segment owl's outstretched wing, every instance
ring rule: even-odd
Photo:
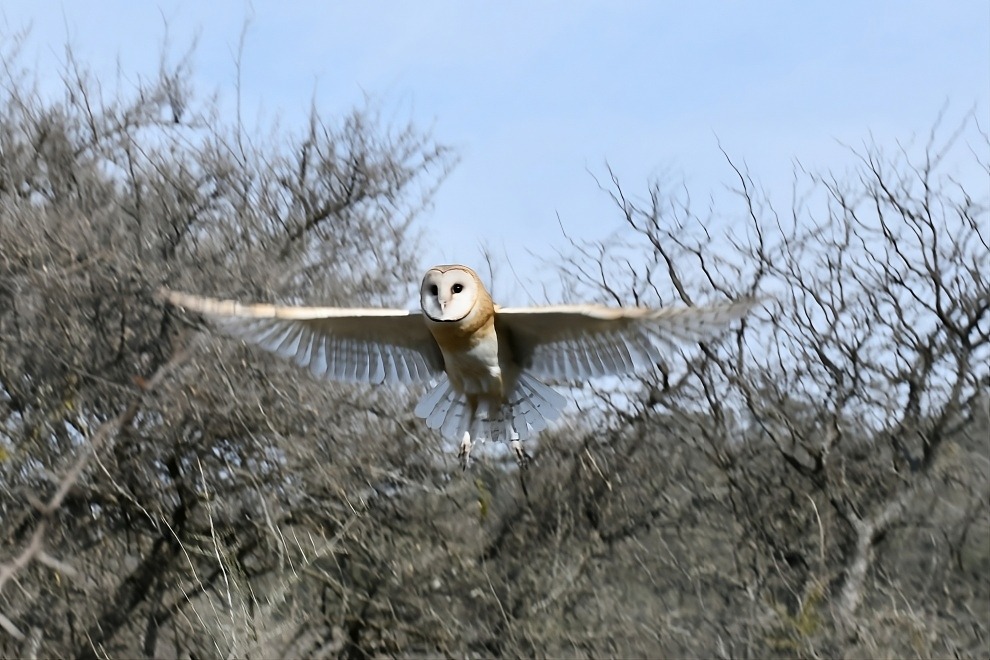
[[[162,289],[160,296],[172,304],[200,314],[221,331],[261,347],[310,370],[316,377],[331,380],[379,383],[414,383],[431,381],[443,373],[443,357],[420,313],[396,309],[360,309],[243,304],[232,301],[207,298]]]
[[[735,320],[743,317],[758,301],[745,301],[707,306],[652,309],[646,308],[612,308],[596,305],[577,305],[496,309],[496,330],[500,335],[508,338],[516,361],[527,373],[544,378],[570,380],[601,376],[626,374],[647,368],[658,360],[666,349],[673,349],[678,343],[699,341],[711,336]]]

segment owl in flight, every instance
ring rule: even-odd
[[[650,368],[661,358],[661,349],[706,338],[747,313],[754,304],[752,300],[702,307],[661,308],[611,308],[592,304],[515,308],[497,307],[475,271],[463,265],[441,265],[426,271],[420,290],[421,312],[393,309],[284,306],[223,301],[164,290],[161,295],[172,304],[201,314],[220,330],[289,359],[323,379],[372,383],[430,383],[432,387],[415,408],[415,414],[450,439],[460,440],[459,459],[466,468],[474,438],[509,441],[521,466],[529,459],[521,443],[544,429],[564,410],[566,399],[542,380],[579,381],[598,376],[623,375]]]

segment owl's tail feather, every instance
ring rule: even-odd
[[[481,399],[473,421],[466,396],[454,390],[448,379],[443,378],[434,389],[427,393],[415,408],[415,414],[425,420],[428,428],[438,430],[447,438],[461,440],[465,432],[469,431],[474,439],[491,439],[497,441],[525,440],[545,429],[550,422],[558,418],[566,405],[566,399],[549,386],[526,374],[520,374],[508,401],[500,405]]]
[[[444,429],[449,419],[452,423],[459,422],[463,417],[465,424],[469,422],[466,398],[453,389],[448,379],[444,376],[437,385],[422,398],[414,410],[415,415],[426,420],[427,427],[431,429]],[[453,436],[449,432],[444,435]]]
[[[567,402],[565,398],[548,385],[523,372],[519,377],[507,403],[501,407],[501,416],[504,420],[503,427],[507,433],[511,429],[518,433],[519,440],[524,440],[539,433],[560,416]],[[511,434],[496,438],[507,441],[512,439]],[[496,428],[492,428],[494,438]]]

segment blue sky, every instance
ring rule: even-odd
[[[0,35],[31,27],[26,54],[54,89],[64,44],[70,41],[79,60],[110,81],[120,61],[125,76],[153,75],[166,30],[176,54],[198,39],[194,59],[197,91],[234,97],[236,48],[244,21],[249,21],[242,71],[243,106],[292,128],[300,124],[313,98],[323,114],[344,114],[368,95],[400,123],[410,118],[459,151],[460,161],[422,221],[424,269],[440,261],[482,265],[481,244],[509,257],[517,271],[533,268],[554,249],[565,247],[557,215],[571,234],[588,239],[603,237],[619,227],[620,219],[589,173],[602,175],[607,160],[630,192],[644,191],[649,178],[667,173],[683,178],[697,200],[716,194],[733,178],[717,146],[746,164],[765,189],[787,201],[794,159],[817,168],[844,167],[850,159],[838,142],[860,145],[872,135],[881,145],[926,134],[945,103],[954,122],[974,107],[986,131],[990,94],[990,3],[979,1],[776,2],[504,1],[493,3],[442,1],[171,2],[163,4],[116,0],[72,2],[6,0],[0,7]],[[508,277],[498,282],[504,303],[527,302]]]

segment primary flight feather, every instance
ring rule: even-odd
[[[174,305],[202,314],[222,331],[294,361],[321,379],[378,383],[436,383],[415,408],[416,415],[426,420],[427,426],[461,442],[459,456],[466,466],[474,437],[509,441],[521,463],[527,458],[520,442],[536,434],[559,416],[567,400],[540,379],[577,380],[609,375],[623,375],[651,367],[675,343],[700,341],[746,314],[754,304],[752,300],[702,307],[661,308],[611,308],[594,304],[519,308],[497,307],[475,271],[463,265],[442,265],[427,270],[420,291],[421,311],[242,304],[164,290],[161,295]]]

